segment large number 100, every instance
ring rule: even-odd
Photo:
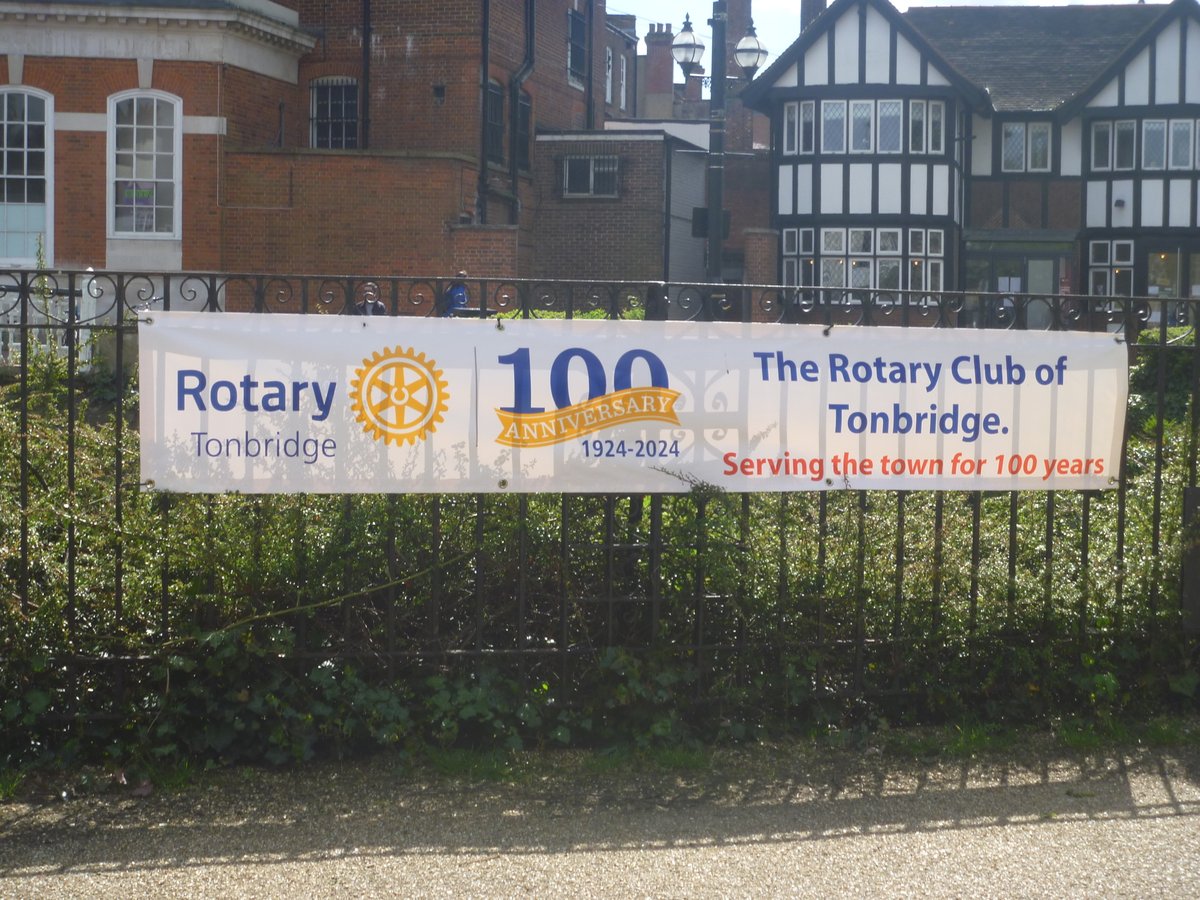
[[[571,347],[560,352],[555,358],[550,369],[550,392],[556,407],[562,409],[573,405],[568,386],[568,376],[572,362],[578,360],[583,364],[588,386],[587,400],[595,399],[608,393],[607,375],[600,359],[592,351],[579,347]],[[668,379],[666,367],[659,357],[650,351],[636,348],[626,352],[617,360],[613,373],[613,391],[622,391],[632,387],[632,373],[635,362],[643,361],[647,367],[651,388],[668,388]],[[544,407],[533,407],[532,402],[531,369],[529,348],[522,348],[497,358],[499,363],[513,366],[514,386],[514,406],[502,408],[507,412],[523,414],[544,412]]]

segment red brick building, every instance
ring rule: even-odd
[[[634,106],[637,91],[620,76],[634,71],[636,41],[624,30],[609,27],[602,0],[498,0],[374,3],[369,0],[158,0],[146,3],[129,0],[0,0],[0,106],[5,116],[4,192],[0,206],[0,265],[33,265],[40,256],[51,266],[164,271],[197,270],[434,275],[466,268],[473,275],[511,275],[531,271],[536,191],[532,182],[537,131],[601,128],[606,112]]]

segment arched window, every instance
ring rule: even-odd
[[[109,97],[108,147],[109,236],[121,237],[179,239],[181,235],[182,173],[182,102],[178,97],[155,91],[130,91]]]
[[[43,92],[24,88],[7,87],[0,91],[0,264],[31,267],[38,262],[39,241],[44,261],[51,264],[53,258],[53,201],[52,178],[53,149],[53,97]]]

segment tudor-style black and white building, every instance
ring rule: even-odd
[[[1200,296],[1200,3],[1196,0],[1110,6],[1038,7],[924,7],[900,13],[886,0],[804,3],[802,35],[742,95],[744,103],[769,115],[772,123],[773,225],[779,231],[781,283],[853,289],[995,291],[1042,295],[1080,293],[1170,297]]]

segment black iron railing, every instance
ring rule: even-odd
[[[453,293],[454,279],[8,271],[0,274],[0,609],[2,637],[39,650],[66,693],[158,691],[143,675],[148,661],[169,653],[177,637],[252,621],[286,620],[294,629],[297,657],[352,659],[390,673],[487,663],[566,686],[585,676],[603,647],[670,653],[695,666],[699,696],[715,680],[764,685],[756,701],[788,709],[799,684],[808,698],[900,694],[931,685],[947,667],[975,666],[986,680],[985,655],[1054,647],[1073,654],[1118,640],[1149,643],[1197,621],[1195,537],[1184,526],[1185,496],[1195,508],[1200,410],[1199,300],[1185,300],[825,290],[763,286],[585,283],[471,279]],[[1118,488],[1103,493],[859,492],[753,495],[714,494],[570,496],[190,496],[154,494],[138,485],[136,318],[147,309],[192,309],[212,312],[712,319],[911,327],[1109,330],[1129,340],[1132,378],[1125,453]]]

